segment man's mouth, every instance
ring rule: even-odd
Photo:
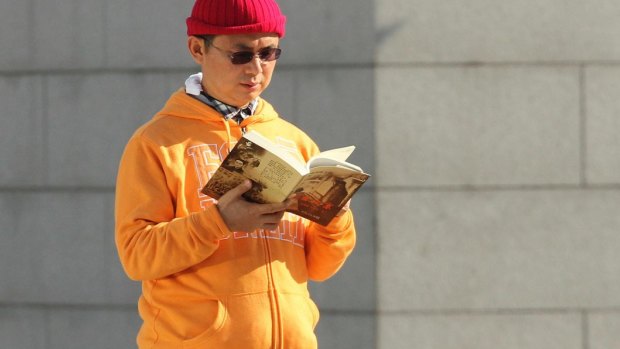
[[[245,82],[243,83],[240,84],[244,86],[248,89],[253,90],[254,90],[258,89],[260,85],[259,83],[251,82]]]

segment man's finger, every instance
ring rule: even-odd
[[[285,212],[283,211],[278,211],[278,212],[266,214],[262,215],[262,221],[265,223],[279,223],[281,220]]]
[[[281,203],[265,204],[261,204],[258,209],[259,214],[268,214],[281,212],[283,213],[290,203],[288,200]]]
[[[279,223],[277,224],[263,224],[262,229],[266,230],[267,231],[273,231],[277,230]]]
[[[221,197],[219,201],[225,200],[229,198],[232,199],[240,197],[251,188],[251,182],[248,180],[244,180],[243,182],[236,187],[232,189],[226,193]]]
[[[337,214],[336,216],[339,217],[345,214],[350,208],[350,204],[351,200],[349,200]]]

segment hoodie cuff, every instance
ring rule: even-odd
[[[199,213],[194,216],[195,222],[201,229],[201,231],[205,232],[208,238],[212,240],[220,240],[229,237],[232,233],[224,221],[218,210],[216,205],[210,205],[206,210]]]
[[[318,232],[325,236],[330,238],[335,239],[339,238],[347,234],[353,223],[353,215],[350,209],[341,216],[333,218],[328,225],[324,226],[314,222],[314,226],[317,228]]]

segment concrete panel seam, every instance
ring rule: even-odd
[[[28,49],[30,56],[28,59],[28,66],[32,66],[32,57],[34,57],[36,53],[36,49],[35,30],[34,25],[28,25],[28,32],[27,36],[29,39],[28,45]],[[28,0],[28,20],[31,24],[34,20],[35,16],[35,5],[34,0]]]
[[[113,194],[115,191],[115,187],[105,186],[97,187],[99,186],[77,186],[73,187],[67,186],[0,186],[0,194],[5,193],[9,193],[13,194],[18,193],[38,193],[42,194],[49,193],[58,193],[81,194]]]
[[[61,68],[0,70],[0,77],[7,76],[36,75],[82,75],[115,73],[116,74],[132,74],[155,73],[165,74],[168,73],[184,73],[190,71],[197,71],[198,67],[184,66],[171,67],[159,66],[152,66],[148,67],[128,67],[130,68],[116,67],[82,68]],[[345,63],[325,64],[290,64],[284,63],[278,65],[278,71],[285,71],[314,70],[340,70],[345,69],[349,70],[362,69],[376,69],[376,64],[354,63],[349,64]]]
[[[613,314],[620,313],[620,306],[618,307],[594,308],[541,308],[516,308],[492,309],[488,308],[484,309],[429,309],[407,310],[390,311],[382,310],[377,311],[377,315],[400,316],[419,316],[423,317],[442,316],[486,316],[509,315],[565,315],[570,314],[582,316],[593,313],[608,313]]]
[[[0,302],[0,309],[21,309],[44,310],[56,311],[59,310],[69,310],[92,311],[97,311],[112,310],[119,311],[136,312],[137,305],[133,304],[79,304],[57,303],[35,303],[15,302],[17,303]]]
[[[615,191],[620,190],[620,183],[610,183],[606,184],[567,185],[477,185],[473,186],[469,185],[445,185],[423,186],[377,186],[376,189],[379,192],[418,192],[422,191],[429,192],[511,192],[516,191],[520,192],[525,191]]]
[[[48,175],[50,172],[50,158],[49,154],[50,144],[50,137],[49,132],[50,128],[49,99],[49,81],[47,76],[42,76],[40,80],[40,89],[42,96],[42,107],[41,116],[43,125],[42,134],[42,144],[44,147],[46,154],[43,158],[42,163],[43,169],[45,174],[44,183],[47,183],[49,179]]]
[[[582,311],[581,315],[581,319],[582,323],[581,322],[582,330],[582,348],[585,349],[589,349],[589,321],[587,313],[587,311]]]
[[[102,21],[103,31],[102,36],[103,34],[102,50],[103,58],[102,62],[105,67],[108,67],[110,64],[108,39],[109,41],[109,30],[108,19],[109,21],[108,12],[108,1],[104,1],[102,5]]]
[[[104,67],[100,68],[87,68],[65,69],[23,69],[10,71],[4,70],[0,70],[0,77],[29,76],[43,75],[48,76],[68,76],[91,75],[114,74],[130,75],[153,74],[186,73],[190,71],[193,72],[198,68],[184,67],[143,67],[129,68],[109,68]]]
[[[580,171],[581,185],[586,186],[588,182],[587,173],[587,156],[588,152],[587,145],[587,102],[585,65],[581,65],[579,68],[579,102],[580,124]]]
[[[435,68],[452,67],[457,68],[488,67],[566,67],[595,66],[616,67],[620,65],[620,61],[536,61],[520,61],[492,62],[474,62],[468,61],[458,62],[401,62],[377,63],[373,66],[378,69],[385,68]]]
[[[335,309],[321,308],[321,315],[328,315],[351,316],[374,316],[379,314],[380,313],[375,310],[356,310],[352,309],[348,310],[341,310]]]

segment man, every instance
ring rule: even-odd
[[[257,204],[244,200],[241,195],[250,188],[249,183],[243,183],[216,201],[200,192],[209,177],[246,130],[256,130],[304,161],[318,153],[318,148],[306,134],[279,117],[271,105],[259,96],[269,85],[280,52],[279,43],[285,32],[285,19],[274,0],[197,0],[187,21],[189,53],[201,69],[201,73],[191,76],[150,121],[137,130],[128,143],[119,167],[116,196],[116,243],[122,264],[130,278],[142,281],[142,292],[138,306],[143,323],[137,339],[139,348],[317,348],[314,330],[319,318],[318,310],[308,295],[307,280],[326,280],[341,267],[356,243],[352,212],[346,211],[324,227],[284,211],[286,207],[295,203]]]

